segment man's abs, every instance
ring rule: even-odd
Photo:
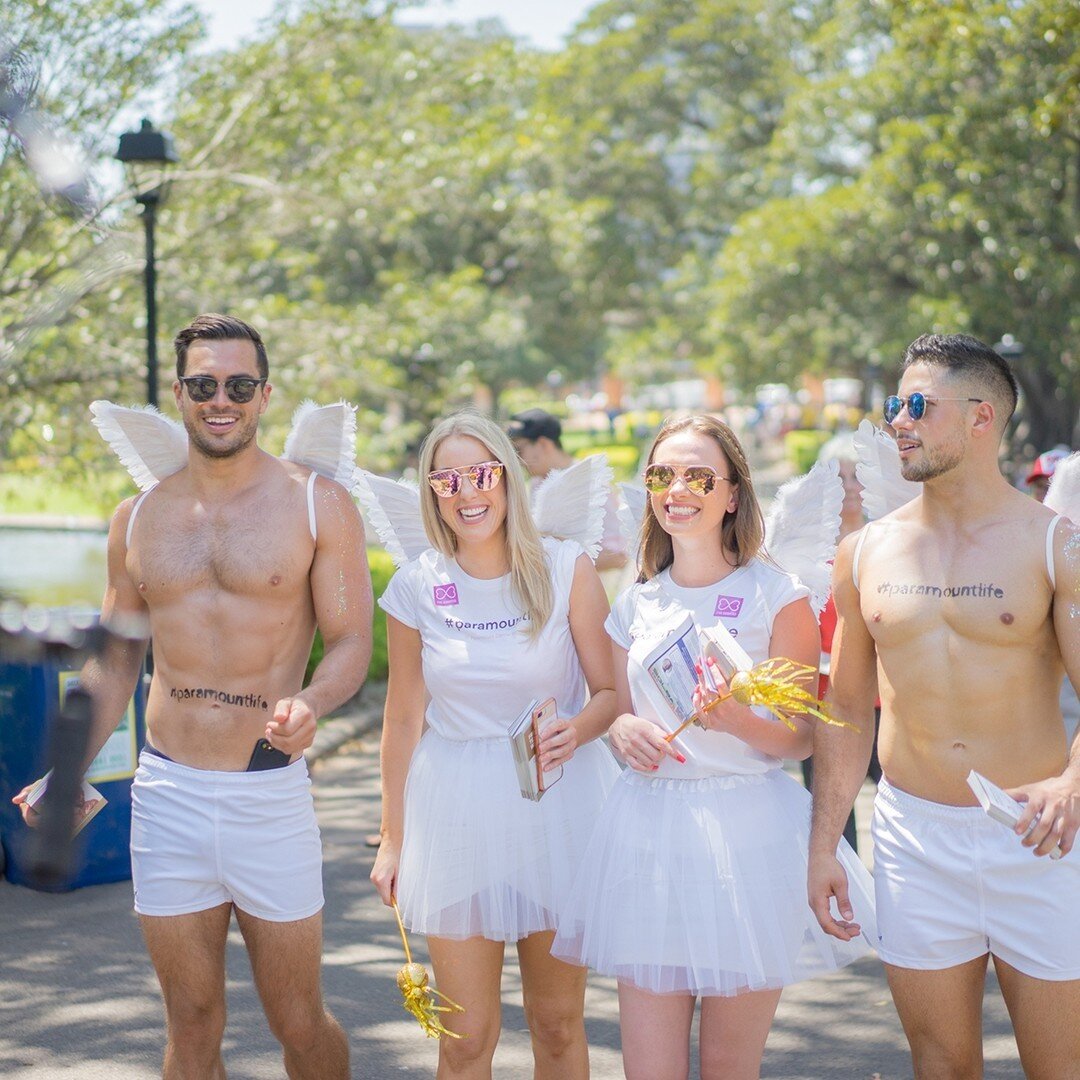
[[[1046,571],[1043,543],[1008,526],[986,532],[970,543],[941,544],[938,538],[915,525],[875,526],[861,561],[860,610],[876,645],[882,713],[879,753],[884,772],[897,787],[933,801],[968,805],[974,800],[964,780],[972,767],[1009,787],[1060,772],[1066,756],[1057,696],[1062,672],[1051,620],[1051,590]]]

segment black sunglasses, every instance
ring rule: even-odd
[[[245,376],[235,376],[224,380],[224,388],[229,399],[233,402],[239,404],[249,403],[259,387],[266,383],[266,378],[257,379]],[[184,385],[191,400],[196,403],[204,403],[213,399],[217,392],[219,380],[208,376],[180,376],[177,380]]]
[[[951,398],[929,397],[920,392],[914,392],[907,399],[894,394],[884,399],[883,412],[886,423],[891,425],[897,418],[906,406],[911,421],[919,421],[924,417],[927,406],[942,401],[960,401],[982,403],[983,399],[970,398]]]

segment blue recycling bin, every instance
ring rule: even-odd
[[[78,668],[57,660],[31,663],[0,663],[0,852],[4,875],[11,883],[39,888],[29,877],[32,831],[23,822],[20,810],[10,802],[12,796],[45,773],[51,726],[68,692],[78,681]],[[122,721],[87,771],[87,778],[108,802],[75,838],[73,845],[73,875],[67,883],[49,891],[64,891],[89,885],[131,879],[129,844],[131,821],[131,786],[138,755],[145,740],[143,680],[140,676],[135,695]]]

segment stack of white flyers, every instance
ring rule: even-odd
[[[644,659],[644,666],[669,706],[680,725],[690,719],[695,713],[693,698],[699,680],[697,665],[701,665],[703,687],[715,694],[720,693],[708,660],[714,661],[724,678],[729,681],[736,672],[751,670],[754,662],[723,625],[700,630],[689,614]]]
[[[698,630],[691,615],[687,615],[674,630],[657,645],[644,659],[644,666],[672,711],[680,726],[695,714],[693,695],[698,683],[697,666],[700,653]]]
[[[714,662],[728,683],[738,671],[749,671],[753,666],[753,661],[734,637],[722,625],[701,629],[699,633],[700,650],[702,659],[702,668],[705,684],[715,693],[721,693],[714,678],[710,659]]]
[[[1013,798],[998,786],[977,771],[971,770],[966,780],[987,815],[1011,829],[1015,827],[1025,810],[1024,804]],[[1062,855],[1060,848],[1056,846],[1049,856],[1053,859],[1060,859]]]
[[[81,783],[80,797],[74,806],[75,822],[73,835],[78,835],[107,803],[107,799],[92,785],[84,778]],[[48,773],[37,781],[27,793],[26,804],[33,808],[44,798],[52,772],[51,768]]]

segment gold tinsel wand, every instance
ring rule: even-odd
[[[732,698],[746,706],[764,706],[793,731],[797,730],[792,715],[810,715],[830,725],[859,730],[856,726],[841,720],[822,702],[802,685],[816,674],[813,667],[781,657],[774,657],[755,665],[749,670],[735,672],[729,683],[729,691],[717,697],[701,708],[700,712],[708,711],[723,701]],[[669,743],[692,724],[701,722],[697,712],[664,739]]]
[[[392,904],[399,928],[406,956],[406,963],[399,971],[396,978],[397,984],[403,995],[403,1008],[417,1019],[425,1034],[431,1038],[438,1038],[444,1035],[454,1038],[467,1037],[447,1029],[440,1020],[439,1013],[464,1012],[464,1008],[429,984],[428,973],[422,964],[413,962],[405,930],[397,904],[396,897],[392,896]],[[438,1004],[438,999],[448,1004]]]

